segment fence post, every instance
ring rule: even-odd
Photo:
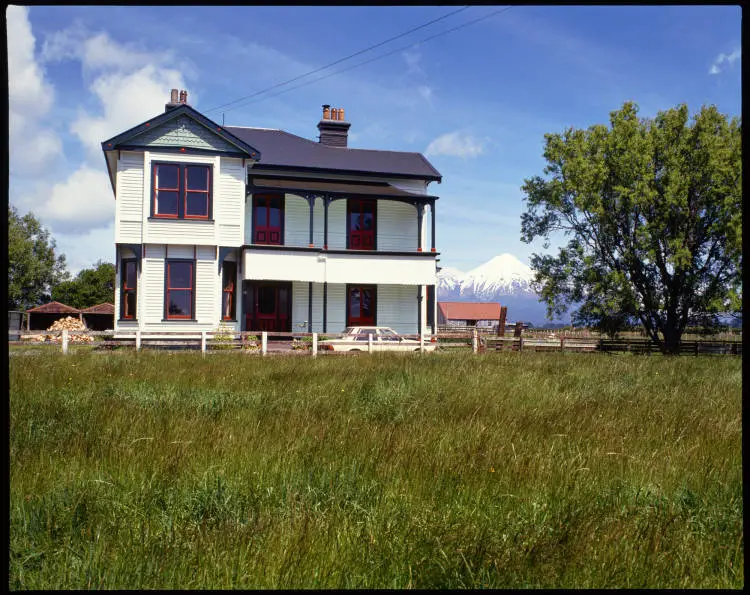
[[[315,331],[312,335],[312,357],[316,357],[317,356],[318,344],[318,335]]]
[[[420,348],[420,353],[423,353],[424,351],[424,335],[421,331],[419,336]]]
[[[206,350],[206,331],[202,329],[201,334],[201,349],[203,356],[205,356]]]
[[[560,341],[560,351],[563,352],[564,350],[564,337],[561,336]]]
[[[261,334],[261,353],[264,357],[267,353],[267,331],[262,331]]]
[[[139,351],[141,347],[141,331],[136,329],[135,334],[135,345],[136,351]]]
[[[472,331],[472,350],[474,354],[476,354],[478,350],[478,333],[476,328],[475,327]]]
[[[62,332],[62,353],[67,355],[68,351],[68,329],[63,329]]]
[[[372,333],[368,334],[368,353],[372,353]]]
[[[519,341],[519,352],[522,352],[523,346],[523,338],[520,336],[518,337]]]

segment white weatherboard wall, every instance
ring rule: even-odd
[[[298,196],[290,194],[285,195],[284,215],[285,219],[284,234],[284,245],[299,247],[305,247],[309,245],[309,206],[306,200]]]
[[[241,246],[244,238],[244,210],[245,188],[245,169],[240,158],[220,157],[219,194],[214,197],[214,205],[213,214],[218,226],[218,245],[225,246]]]
[[[377,285],[377,325],[390,327],[400,334],[417,334],[417,287],[400,285]]]
[[[115,243],[142,243],[143,208],[144,176],[144,164],[143,153],[133,152],[122,152],[117,164],[115,212]]]
[[[409,204],[395,201],[379,200],[377,204],[377,218],[376,222],[377,236],[377,250],[403,251],[416,251],[418,246],[417,241],[418,221],[416,208]]]
[[[220,278],[216,258],[216,246],[197,246],[195,250],[196,260],[195,272],[196,276],[195,293],[195,321],[164,321],[164,308],[165,258],[193,258],[193,246],[149,244],[145,246],[146,255],[143,261],[143,269],[139,280],[138,295],[139,327],[145,331],[189,331],[212,330],[217,327],[220,317]],[[118,329],[126,328],[118,324]]]

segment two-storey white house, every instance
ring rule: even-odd
[[[348,123],[343,118],[343,111],[324,106],[316,142],[280,130],[218,125],[188,105],[186,92],[173,90],[165,112],[102,143],[116,204],[116,330],[213,330],[223,321],[238,331],[295,331],[336,333],[351,325],[387,325],[404,334],[434,334],[436,318],[435,197],[428,192],[429,183],[442,180],[438,171],[419,153],[348,148]],[[426,246],[425,214],[430,213],[430,246]]]

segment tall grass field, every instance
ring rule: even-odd
[[[9,446],[10,474],[9,589],[404,588],[740,588],[744,586],[743,494],[741,460],[741,359],[730,357],[675,357],[545,353],[431,354],[375,354],[349,358],[147,352],[135,353],[42,353],[10,357]]]

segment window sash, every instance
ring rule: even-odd
[[[194,305],[195,273],[195,263],[192,261],[178,260],[166,260],[166,267],[165,292],[165,319],[193,319]],[[171,267],[176,264],[189,265],[190,279],[189,286],[180,286],[172,285],[171,272]],[[171,293],[175,293],[175,297],[187,295],[189,300],[174,301],[174,305],[179,307],[182,311],[178,313],[170,311],[173,302]]]
[[[121,309],[120,318],[124,320],[135,320],[137,312],[137,263],[135,259],[123,259],[121,262]],[[130,305],[132,299],[132,309]]]
[[[213,170],[211,164],[152,162],[152,217],[171,219],[193,219],[210,220],[212,215],[212,178]],[[160,186],[159,168],[177,168],[177,187]],[[163,208],[168,200],[174,203],[174,209],[164,212]]]

